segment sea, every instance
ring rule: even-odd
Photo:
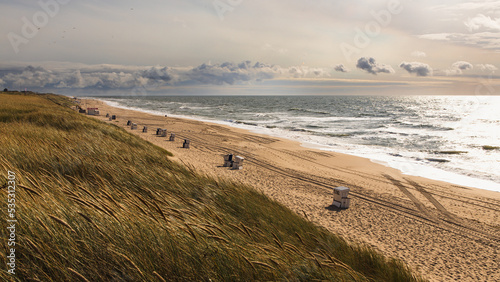
[[[300,141],[303,146],[353,155],[370,159],[375,162],[401,170],[405,174],[419,176],[449,182],[455,184],[500,192],[500,96],[494,96],[133,96],[105,96],[97,98],[113,106],[141,111],[154,114],[193,119],[212,122],[247,129],[253,132]]]

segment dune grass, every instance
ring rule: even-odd
[[[18,262],[15,276],[6,272],[7,228],[1,226],[1,265],[0,279],[16,281],[148,281],[231,281],[277,280],[305,281],[318,280],[349,281],[421,281],[405,265],[393,259],[388,259],[367,247],[350,245],[339,237],[315,225],[251,188],[204,176],[169,160],[170,153],[127,132],[117,126],[104,123],[77,113],[70,109],[71,99],[54,95],[25,95],[0,93],[0,185],[5,205],[7,200],[6,184],[7,171],[15,171],[17,179],[16,199],[18,225],[16,250]],[[6,209],[1,207],[2,225],[5,225]]]

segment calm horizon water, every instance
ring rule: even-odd
[[[155,114],[189,118],[220,123],[274,136],[283,137],[301,142],[306,146],[364,157],[400,170],[406,174],[420,176],[478,188],[500,192],[500,117],[500,97],[490,96],[277,96],[152,96],[130,97],[103,96],[98,98],[113,106],[133,109]]]

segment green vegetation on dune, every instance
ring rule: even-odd
[[[1,278],[6,280],[77,281],[161,281],[165,280],[192,281],[283,280],[304,281],[317,279],[339,281],[420,281],[402,263],[385,257],[367,247],[350,245],[339,237],[315,225],[251,188],[203,176],[169,160],[170,153],[135,136],[118,127],[78,114],[67,107],[72,101],[64,97],[52,95],[17,95],[1,93],[0,99],[0,185],[6,207],[7,170],[16,172],[16,212],[18,222],[16,252],[18,265],[14,276],[6,272],[7,232],[6,226],[1,227]],[[6,224],[7,212],[3,206],[1,210],[2,225]]]

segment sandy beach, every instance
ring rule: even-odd
[[[248,131],[221,125],[186,119],[158,116],[136,111],[115,108],[96,100],[86,100],[81,103],[86,106],[99,108],[101,114],[97,118],[121,127],[173,153],[173,160],[184,163],[201,173],[216,177],[227,178],[250,185],[301,215],[350,241],[368,244],[389,256],[401,259],[409,265],[413,270],[432,281],[500,281],[500,193],[455,185],[433,180],[405,175],[397,170],[358,157],[303,147],[298,142],[252,133]],[[333,195],[332,189],[338,186],[350,187],[351,205],[349,209],[340,210],[332,206]],[[223,166],[223,154],[234,153],[245,158],[242,170],[231,170]],[[166,128],[167,132],[176,134],[176,140],[172,142],[169,138],[155,136],[156,128]],[[181,148],[184,138],[191,141],[191,149]],[[132,130],[126,123],[130,120],[138,125],[138,130]],[[104,116],[108,113],[117,116],[117,120],[110,121]],[[148,127],[148,133],[141,132],[144,126]]]

